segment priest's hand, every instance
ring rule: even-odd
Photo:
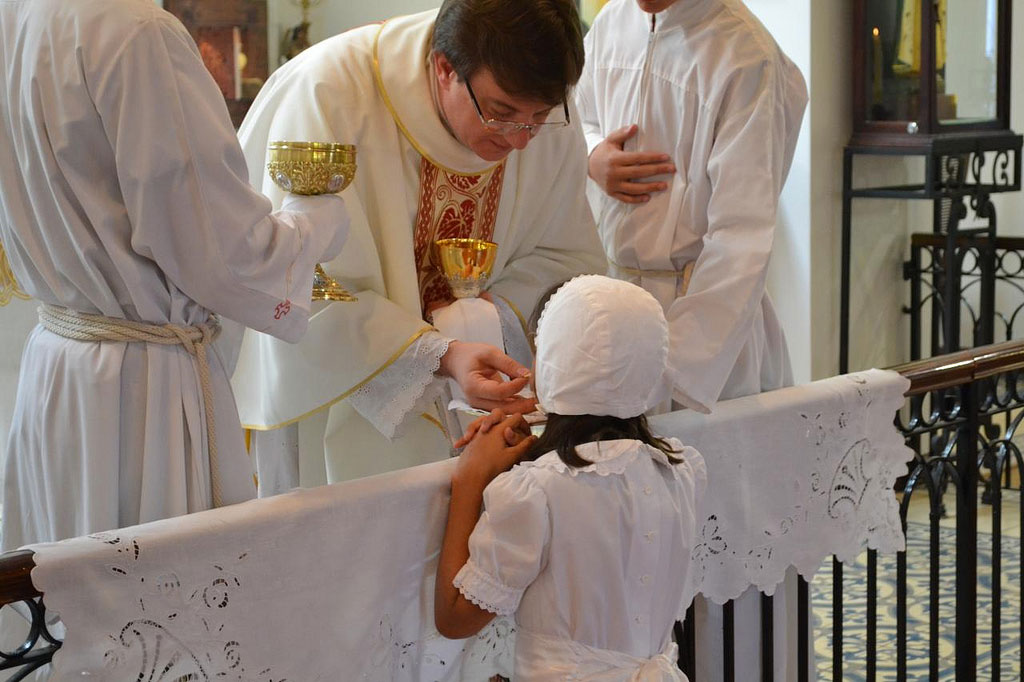
[[[535,410],[536,400],[515,395],[528,385],[530,371],[495,347],[487,344],[456,341],[451,342],[446,353],[441,359],[440,373],[454,379],[459,385],[471,406],[481,409],[492,410],[499,407],[506,413],[527,413]],[[502,374],[513,378],[506,381]]]
[[[633,124],[616,130],[611,133],[592,150],[589,159],[588,174],[608,195],[626,203],[636,204],[648,201],[651,193],[665,190],[668,185],[664,182],[641,182],[642,179],[661,174],[674,173],[676,169],[667,154],[651,152],[624,152],[624,143],[636,135],[638,130],[637,125]]]
[[[493,409],[490,414],[481,416],[469,424],[464,435],[453,444],[456,449],[464,447],[478,434],[485,434],[495,425],[503,422],[508,416],[500,409]],[[513,420],[513,425],[504,428],[503,435],[508,446],[513,446],[532,435],[529,423],[520,415],[517,420]]]

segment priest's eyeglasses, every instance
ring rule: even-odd
[[[548,121],[536,123],[525,123],[489,118],[485,117],[467,77],[464,82],[482,124],[491,131],[504,135],[511,135],[523,131],[527,132],[532,137],[547,132],[564,128],[570,124],[569,112],[567,102],[563,99],[564,120]]]

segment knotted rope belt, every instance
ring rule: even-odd
[[[211,314],[206,323],[192,326],[169,324],[160,325],[84,313],[43,303],[38,310],[40,324],[49,331],[67,339],[91,342],[109,342],[148,343],[164,345],[180,345],[195,358],[203,397],[207,427],[208,451],[213,507],[221,507],[221,490],[219,470],[217,464],[217,445],[212,390],[206,346],[219,336],[220,326],[217,317]]]

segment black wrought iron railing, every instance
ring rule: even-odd
[[[905,405],[895,420],[916,455],[897,493],[901,498],[901,515],[906,532],[908,510],[923,496],[927,504],[928,552],[923,556],[910,549],[897,555],[893,576],[886,576],[874,551],[868,551],[863,637],[856,636],[857,647],[847,645],[845,611],[855,600],[844,584],[844,564],[832,562],[832,624],[829,633],[812,626],[810,586],[799,580],[797,641],[798,681],[808,680],[815,663],[811,637],[826,638],[831,655],[831,670],[823,679],[846,680],[852,676],[869,681],[894,677],[879,670],[881,614],[879,609],[881,580],[891,578],[895,585],[894,679],[941,679],[950,663],[959,682],[979,680],[979,631],[986,645],[986,679],[1005,680],[1005,641],[1016,640],[1014,678],[1022,680],[1020,654],[1024,631],[1024,615],[1019,596],[1024,590],[1024,551],[1018,541],[1015,556],[1006,557],[1003,548],[1003,510],[1009,490],[1015,491],[1019,525],[1024,529],[1024,508],[1019,501],[1024,460],[1017,437],[1024,415],[1024,341],[1011,341],[894,367],[911,381]],[[0,652],[0,670],[16,670],[11,680],[20,680],[50,660],[61,644],[47,631],[44,596],[31,584],[32,552],[20,551],[0,555],[0,605],[19,604],[32,617],[27,636],[15,650]],[[773,680],[772,597],[761,597],[761,680]],[[730,604],[725,605],[721,668],[726,682],[735,681],[735,615]],[[991,504],[991,547],[984,560],[985,590],[979,591],[978,509]],[[908,614],[912,607],[929,615],[924,645],[926,666],[909,644]],[[688,617],[686,627],[677,627],[681,667],[694,679],[694,618]],[[926,604],[909,602],[908,567],[928,564]],[[949,570],[949,562],[955,562],[953,618],[943,619],[944,588],[939,585],[940,570]],[[1004,603],[1005,568],[1014,562],[1016,602]],[[941,645],[944,621],[955,623],[953,661]],[[955,519],[955,536],[950,547],[940,531],[945,520]],[[1002,626],[1008,615],[1013,615],[1014,634]]]
[[[866,559],[866,581],[862,646],[847,647],[843,627],[850,596],[844,585],[844,564],[833,561],[832,631],[830,635],[833,680],[860,679],[933,680],[1022,679],[1020,655],[1024,618],[1020,600],[1024,562],[1019,536],[1008,544],[1003,534],[1004,506],[1013,510],[1024,527],[1024,510],[1020,503],[1020,473],[1024,467],[1017,438],[1024,412],[1024,341],[1012,341],[907,364],[894,368],[912,380],[906,403],[896,422],[916,456],[898,490],[904,532],[908,531],[908,515],[914,505],[926,504],[926,544],[909,547],[896,556],[895,575],[882,575],[877,554],[869,550]],[[926,566],[926,594],[910,599],[908,573]],[[879,600],[892,598],[880,585],[895,585],[895,610],[882,614]],[[979,509],[987,505],[985,515],[991,518],[991,538],[978,533]],[[912,609],[917,620],[927,620],[927,627],[912,633],[908,626]],[[1014,599],[1005,599],[1003,589],[1009,575],[1014,575]],[[884,638],[889,651],[883,651],[880,630],[894,627],[896,636]],[[878,661],[889,658],[896,670],[882,674]],[[1016,556],[1004,557],[1003,544],[1014,545]],[[1011,614],[1015,632],[1007,632],[1002,625]],[[980,538],[986,543],[984,555],[978,551]],[[1013,489],[1013,501],[1003,495]]]
[[[948,235],[920,233],[911,236],[910,257],[904,264],[903,279],[910,281],[910,301],[903,311],[910,317],[910,359],[933,357],[957,350],[1024,337],[1024,237],[991,237],[988,228],[979,232],[967,230],[956,236],[953,252],[949,250]]]
[[[8,608],[16,604],[20,606],[22,613],[28,616],[21,631],[26,633],[20,642],[10,651],[0,650],[0,670],[15,670],[8,682],[23,680],[36,670],[49,662],[62,643],[49,632],[43,596],[31,583],[30,573],[34,565],[31,551],[19,550],[0,555],[0,607]]]

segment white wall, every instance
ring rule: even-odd
[[[804,383],[812,378],[812,299],[813,245],[811,229],[812,163],[813,157],[811,132],[815,121],[813,107],[809,105],[804,118],[791,169],[780,201],[776,235],[769,275],[768,288],[787,336],[796,383]],[[812,84],[812,45],[808,38],[811,34],[812,0],[747,0],[747,5],[759,18],[783,50],[802,72],[810,88]]]
[[[810,305],[805,311],[811,331],[811,379],[833,376],[838,370],[839,274],[843,145],[848,141],[851,128],[850,66],[846,57],[851,49],[850,24],[852,20],[850,2],[816,2],[811,7],[810,43],[813,60],[809,76],[811,145],[810,210],[810,242],[811,246]]]
[[[811,327],[811,378],[820,379],[839,372],[840,283],[843,152],[852,132],[852,96],[850,55],[852,50],[852,2],[816,2],[811,9],[811,48],[814,63],[810,78],[811,148],[810,212],[811,216],[811,304],[807,310]],[[910,206],[908,201],[854,199],[851,225],[850,370],[890,366],[907,360],[908,324],[902,309],[910,292],[902,277],[902,263],[908,256],[908,213]],[[853,182],[855,187],[904,183],[919,170],[899,160],[864,156],[855,159]]]
[[[1012,6],[1013,20],[1012,38],[1013,42],[1011,74],[1012,83],[1011,90],[1011,128],[1018,134],[1024,133],[1024,0],[1013,0]],[[999,234],[1009,236],[1024,236],[1024,193],[1017,192],[997,196],[994,200],[997,210]]]

